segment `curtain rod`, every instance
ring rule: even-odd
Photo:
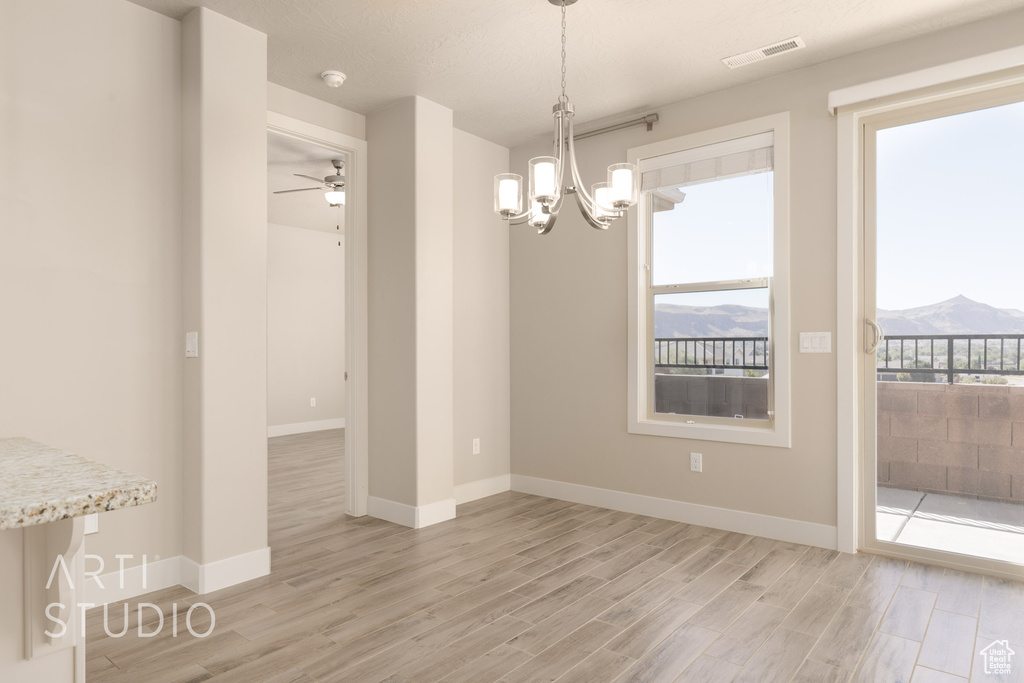
[[[644,124],[648,132],[653,129],[653,124],[659,122],[659,116],[656,112],[638,118],[617,124],[607,126],[573,136],[575,142],[586,138],[603,134],[638,125]]]

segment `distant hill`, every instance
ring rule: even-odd
[[[878,310],[878,321],[887,335],[897,335],[934,334],[938,335],[955,334],[1024,334],[1024,312],[1013,309],[999,309],[986,304],[977,302],[961,295],[945,301],[922,307],[894,311]]]
[[[955,334],[1024,334],[1024,312],[1013,309],[1000,309],[971,300],[961,295],[940,303],[904,310],[878,310],[878,321],[887,335],[932,334],[938,335]],[[731,305],[704,307],[667,304],[657,304],[655,308],[655,336],[661,338],[686,337],[728,337],[767,336],[768,324],[768,313],[766,309]]]
[[[669,304],[655,304],[655,337],[660,338],[687,337],[747,337],[768,336],[768,309],[748,307],[735,305],[709,306],[692,306]]]

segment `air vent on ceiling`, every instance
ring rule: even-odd
[[[804,41],[798,36],[744,53],[731,56],[722,60],[725,65],[733,69],[766,59],[787,52],[805,47]]]

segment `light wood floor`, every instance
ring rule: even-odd
[[[180,634],[172,637],[169,623],[153,638],[138,638],[134,612],[128,634],[118,639],[104,635],[102,609],[89,613],[88,676],[90,683],[160,681],[272,681],[443,682],[598,681],[895,681],[932,682],[1024,680],[1024,584],[863,555],[852,555],[516,493],[505,493],[458,507],[458,519],[417,531],[370,518],[347,518],[343,513],[342,433],[335,431],[270,439],[270,534],[273,562],[272,575],[201,597],[179,587],[130,601],[156,603],[170,619],[176,603]],[[1007,640],[1018,655],[1009,677],[986,676],[980,650],[996,639]],[[191,637],[182,626],[191,603],[208,602],[216,612],[216,629],[206,638]],[[156,628],[152,610],[144,615],[144,628]],[[119,632],[123,620],[111,617],[109,630]],[[193,618],[194,629],[202,632],[209,622]]]

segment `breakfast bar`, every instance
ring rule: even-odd
[[[156,482],[24,437],[0,438],[0,558],[0,602],[5,606],[0,616],[0,633],[10,637],[19,634],[23,646],[18,654],[0,654],[0,681],[84,681],[85,637],[81,627],[80,595],[84,578],[84,516],[152,503],[157,497]]]

